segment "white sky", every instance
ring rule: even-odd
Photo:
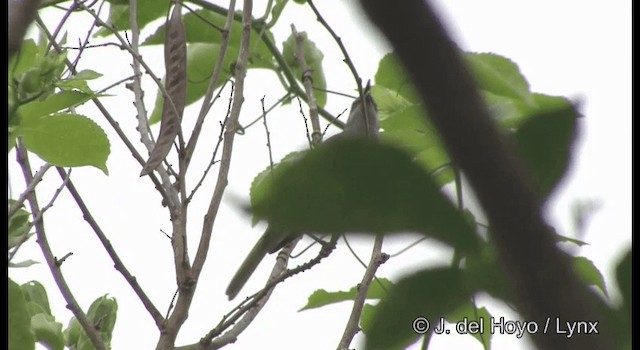
[[[581,101],[582,118],[572,169],[548,207],[548,217],[561,234],[572,236],[571,207],[578,200],[595,200],[601,206],[590,218],[582,239],[591,244],[571,252],[590,258],[605,275],[610,294],[615,298],[613,268],[631,241],[631,1],[566,1],[452,0],[434,2],[459,45],[466,51],[500,53],[516,62],[535,92],[565,96]],[[72,179],[123,260],[161,311],[166,310],[175,289],[170,243],[159,230],[170,232],[170,223],[150,180],[138,177],[140,168],[94,107],[80,109],[108,131],[113,150],[108,162],[109,177],[92,168],[74,169]],[[230,349],[274,348],[287,349],[332,349],[338,343],[352,305],[348,303],[297,313],[314,289],[345,290],[359,282],[363,271],[343,244],[326,262],[280,286],[258,318]],[[258,124],[237,138],[228,191],[215,224],[211,249],[188,320],[178,338],[178,344],[194,343],[238,303],[228,303],[223,292],[230,278],[264,227],[251,228],[250,219],[238,211],[236,199],[248,199],[248,188],[254,176],[269,163],[262,124]],[[113,342],[113,349],[153,349],[159,335],[150,318],[109,259],[65,191],[44,219],[55,255],[75,254],[63,264],[63,271],[80,304],[86,308],[96,298],[107,293],[117,298],[120,307]],[[318,2],[319,9],[342,38],[363,79],[373,78],[379,58],[388,51],[383,44],[372,40],[381,36],[368,25],[354,18],[358,10],[342,1]],[[291,3],[281,17],[281,25],[273,30],[279,44],[289,35],[291,22],[301,31],[307,31],[323,52],[329,88],[351,94],[354,85],[335,43],[322,31],[308,8]],[[289,108],[282,108],[268,120],[275,160],[306,144],[296,102]],[[430,240],[383,265],[378,274],[395,280],[419,266],[449,262],[450,252]],[[97,90],[130,73],[130,58],[115,48],[87,50],[83,55],[84,65],[108,76],[92,84]],[[272,73],[249,74],[241,123],[245,124],[259,115],[261,96],[270,105],[283,94]],[[70,315],[44,263],[27,269],[11,270],[9,276],[20,283],[35,279],[45,283],[56,319],[66,325]],[[132,94],[121,86],[104,102],[132,140],[136,140]],[[193,258],[206,202],[204,194],[213,188],[209,180],[196,198],[189,220],[191,252]],[[468,336],[436,335],[429,349],[480,349],[480,344]],[[530,342],[511,335],[493,336],[493,349],[530,349]],[[267,258],[238,298],[257,291],[271,270],[273,258]],[[14,198],[25,188],[12,150],[9,154],[9,175]],[[199,155],[207,159],[220,129],[216,120],[205,131]],[[40,202],[44,205],[61,181],[52,170],[41,184]],[[482,296],[478,301],[496,316],[514,320],[514,313]],[[70,43],[85,35],[89,22],[85,19],[66,26]],[[44,261],[33,239],[23,247],[15,260],[33,259]],[[163,72],[161,48],[154,48],[142,53],[159,75]],[[348,99],[330,96],[327,108],[336,115],[351,104]],[[407,237],[387,241],[383,251],[393,254],[413,240]],[[155,87],[146,81],[147,109],[151,112]],[[51,29],[55,27],[60,10],[43,16]],[[358,244],[358,254],[368,261],[370,244]],[[186,111],[185,124],[192,123],[199,106]],[[226,99],[214,113],[226,110]],[[253,7],[258,14],[264,5],[260,2]],[[36,157],[31,158],[35,170],[40,164]],[[137,150],[146,155],[140,143]],[[152,32],[145,30],[142,37]]]

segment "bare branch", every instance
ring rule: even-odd
[[[311,120],[312,128],[312,132],[311,136],[312,142],[312,146],[316,146],[322,142],[322,134],[319,122],[317,101],[313,92],[313,83],[312,76],[313,70],[308,65],[304,56],[304,43],[305,37],[298,32],[293,24],[291,24],[291,28],[294,36],[295,36],[296,46],[295,57],[302,72],[302,79],[307,99],[307,103],[309,107],[309,116]]]
[[[11,208],[9,209],[7,217],[10,218],[14,215],[23,204],[27,197],[30,192],[34,191],[35,187],[39,184],[47,170],[51,168],[51,163],[45,163],[38,171],[33,178],[32,182],[28,184],[27,188],[25,190],[15,202]]]
[[[37,240],[46,262],[58,287],[70,310],[83,328],[92,344],[97,350],[106,350],[106,345],[100,334],[76,301],[61,271],[61,267],[60,263],[53,254],[49,245],[42,220],[34,220]],[[16,156],[22,170],[25,181],[27,185],[33,181],[27,151],[20,137],[16,146]],[[36,217],[41,214],[36,196],[34,192],[29,192],[27,199],[29,203],[32,216]]]
[[[69,178],[64,179],[62,185],[55,190],[54,194],[48,203],[38,211],[40,212],[36,215],[32,215],[33,217],[32,221],[24,228],[24,232],[29,232],[34,225],[41,221],[46,211],[50,209],[53,205],[61,192],[64,188]],[[11,261],[22,245],[30,236],[29,234],[25,234],[20,241],[9,255],[8,261]]]
[[[186,167],[188,167],[200,134],[205,118],[211,107],[213,95],[220,75],[222,71],[222,67],[229,43],[229,37],[231,33],[232,25],[234,20],[235,6],[235,0],[229,2],[229,6],[225,25],[222,31],[222,40],[220,44],[220,49],[209,84],[207,91],[203,100],[199,114],[195,124],[194,129],[186,147],[185,160]]]
[[[267,123],[266,113],[264,103],[265,96],[264,95],[261,99],[262,113],[263,111],[262,117],[263,115],[263,123],[265,131],[267,141],[266,145],[268,150],[270,168],[271,167],[272,169],[274,164],[273,161],[272,151],[270,139],[270,134]]]
[[[316,7],[312,0],[308,0],[307,2],[316,16],[318,21],[323,25],[334,39],[338,45],[345,58],[344,62],[346,63],[351,71],[353,76],[355,80],[359,95],[361,99],[364,99],[364,92],[362,86],[362,80],[355,67],[341,39],[326,21],[320,13]],[[369,118],[365,118],[365,124],[368,119]],[[365,115],[367,112],[365,109]]]
[[[173,347],[178,331],[186,319],[193,297],[197,280],[208,255],[211,236],[214,222],[226,187],[228,183],[228,175],[230,167],[234,139],[237,129],[240,112],[244,98],[244,86],[249,50],[251,23],[252,0],[245,0],[243,8],[243,28],[241,44],[235,70],[235,91],[230,115],[225,126],[223,149],[217,181],[204,221],[200,240],[191,271],[194,285],[179,285],[180,291],[174,311],[167,321],[166,327],[159,340],[157,349],[168,349]]]
[[[268,300],[275,286],[292,276],[309,269],[318,264],[325,258],[329,256],[335,248],[339,235],[334,235],[328,243],[324,243],[317,256],[305,263],[293,269],[286,270],[289,257],[298,240],[295,240],[286,245],[279,253],[269,278],[265,286],[260,291],[244,300],[242,303],[228,313],[215,328],[202,338],[198,344],[194,344],[179,348],[180,350],[199,349],[217,349],[235,341],[237,337],[253,320],[257,315],[260,310]],[[215,338],[232,325],[235,326],[226,333],[218,338]]]
[[[204,181],[213,165],[218,162],[216,158],[218,154],[219,148],[223,141],[224,127],[228,119],[231,108],[232,101],[233,95],[233,84],[231,84],[232,87],[229,101],[229,105],[228,112],[225,116],[224,120],[220,124],[220,132],[218,136],[218,140],[212,153],[211,159],[207,167],[203,173],[200,179],[188,197],[185,203],[190,203],[193,197],[197,191]],[[221,93],[224,89],[226,83],[223,85],[215,99],[219,98]]]
[[[248,298],[251,302],[241,307],[236,315],[225,322],[226,325],[230,325],[237,321],[232,318],[242,316],[229,331],[211,343],[210,349],[218,349],[230,343],[234,342],[241,333],[250,325],[261,310],[268,301],[277,284],[275,281],[281,277],[286,270],[289,258],[291,253],[299,241],[299,237],[286,245],[278,254],[276,261],[269,278],[266,286],[252,298]],[[203,339],[211,341],[213,335],[219,332],[215,330]],[[217,329],[223,330],[227,327],[217,327]]]
[[[374,246],[372,250],[371,258],[368,266],[357,289],[357,293],[350,316],[341,339],[337,348],[340,350],[347,349],[355,336],[359,330],[359,322],[371,281],[372,281],[379,266],[388,260],[389,256],[381,252],[383,240],[383,235],[377,235],[375,239]]]
[[[288,91],[298,96],[307,102],[307,97],[303,90],[299,86],[297,81],[290,67],[289,67],[276,44],[272,42],[268,35],[261,35],[259,37],[273,56],[284,75],[288,84],[285,88]],[[222,7],[211,3],[205,0],[188,0],[192,3],[195,4],[219,14],[227,15],[228,11]],[[344,128],[345,124],[323,108],[318,107],[319,114],[329,122],[342,129]],[[252,26],[257,32],[262,33],[265,24],[257,21],[253,21]],[[242,19],[240,14],[234,14],[234,20],[241,21]]]
[[[281,97],[267,109],[266,109],[265,113],[268,114],[285,100],[291,97],[291,93],[284,93],[286,94]],[[252,121],[244,126],[239,126],[243,129],[246,130],[262,119],[262,113]]]
[[[209,247],[209,243],[214,221],[225,189],[228,182],[228,174],[230,166],[233,143],[236,132],[240,112],[244,98],[244,84],[246,73],[250,39],[252,0],[244,0],[243,13],[243,30],[240,50],[235,70],[235,90],[231,112],[229,118],[226,122],[224,136],[223,149],[220,168],[216,185],[207,213],[198,250],[194,262],[194,269],[197,276],[205,262]]]
[[[136,278],[128,270],[125,265],[119,257],[117,253],[107,237],[93,217],[90,211],[64,169],[60,167],[56,167],[60,177],[66,181],[66,187],[82,213],[84,220],[88,223],[107,252],[114,264],[115,269],[119,271],[134,291],[157,325],[160,329],[164,321],[162,316],[138,283]]]
[[[141,156],[122,130],[119,125],[100,101],[97,97],[90,99],[99,110],[129,150],[134,158],[142,165],[144,165],[145,161]],[[155,176],[155,174],[150,174],[150,178],[166,203],[167,203],[171,211],[175,206],[170,204],[177,203],[177,195],[173,194],[171,198],[165,189]],[[52,40],[52,36],[45,25],[40,18],[36,18],[36,20],[41,29],[45,34],[50,42],[58,52],[62,52],[61,47],[56,42]],[[78,72],[70,61],[65,59],[65,63],[74,75]],[[171,183],[168,176],[166,173],[161,173],[163,183],[167,184]],[[166,187],[171,188],[171,185]]]

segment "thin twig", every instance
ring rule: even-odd
[[[76,58],[75,59],[72,63],[72,65],[75,69],[85,49],[89,43],[89,41],[92,35],[93,30],[96,28],[96,21],[92,22],[83,42],[80,42],[80,38],[79,41],[79,47]],[[105,3],[106,2],[101,2],[98,8],[97,14],[99,16]],[[75,3],[73,4],[77,6],[71,6],[74,10],[78,7]]]
[[[63,182],[55,191],[52,197],[46,205],[40,209],[39,213],[33,217],[32,221],[24,228],[25,232],[29,232],[34,225],[39,222],[43,218],[45,213],[51,208],[60,194],[64,188],[68,179],[67,177]],[[25,234],[21,240],[9,256],[9,260],[10,262],[15,254],[16,254],[20,247],[30,236]]]
[[[287,92],[287,93],[280,98],[268,108],[264,113],[268,114],[285,100],[291,97],[291,94]],[[254,118],[254,120],[244,126],[240,126],[242,130],[246,130],[262,119],[262,112],[258,117]]]
[[[423,236],[407,246],[401,249],[395,253],[389,254],[390,259],[391,258],[396,257],[404,253],[412,248],[425,240],[429,239],[429,236]]]
[[[58,23],[52,34],[52,38],[47,45],[46,51],[48,52],[51,48],[52,46],[51,42],[55,41],[64,24],[68,19],[73,12],[77,9],[77,5],[75,3],[71,3],[70,8],[66,9],[64,14]]]
[[[42,220],[34,220],[38,245],[40,246],[46,262],[61,293],[67,304],[67,308],[71,311],[80,324],[87,335],[92,345],[99,350],[106,350],[106,345],[100,334],[78,304],[65,279],[62,273],[60,264],[53,254],[49,245]],[[16,156],[22,170],[25,181],[27,185],[33,181],[27,151],[20,137],[16,146]],[[27,199],[29,203],[32,215],[35,217],[41,214],[36,196],[34,192],[29,192]]]
[[[235,316],[243,316],[237,322],[229,320],[227,322],[228,325],[235,323],[231,329],[223,335],[211,343],[211,349],[218,349],[234,341],[253,321],[268,301],[277,284],[270,284],[280,277],[286,271],[289,258],[291,253],[299,241],[299,238],[286,245],[279,253],[267,283],[264,289],[256,295],[259,295],[252,300],[252,302],[241,308]],[[213,338],[209,333],[205,339],[209,340]]]
[[[330,241],[324,244],[317,256],[308,262],[301,265],[293,269],[284,271],[288,258],[295,244],[286,245],[281,251],[278,256],[274,267],[267,283],[262,290],[247,299],[237,306],[226,315],[215,328],[208,332],[198,343],[177,347],[176,350],[197,350],[208,349],[206,350],[218,349],[226,345],[235,341],[240,333],[257,314],[251,311],[251,315],[245,315],[251,310],[256,309],[259,311],[266,302],[271,292],[275,286],[290,277],[296,274],[309,269],[321,262],[324,258],[328,257],[335,248],[338,237],[337,235],[333,235]],[[215,338],[235,323],[234,328],[218,338]],[[243,321],[237,321],[244,315]]]
[[[298,33],[293,23],[291,25],[291,29],[295,39],[296,45],[295,58],[302,71],[302,75],[301,79],[305,88],[305,92],[307,97],[307,103],[309,107],[309,116],[311,120],[312,127],[311,142],[313,147],[314,147],[322,142],[322,134],[319,122],[317,101],[313,92],[313,81],[312,76],[313,70],[308,65],[304,53],[304,44],[305,38],[302,34]]]
[[[250,40],[252,0],[244,0],[243,13],[243,30],[240,50],[237,63],[235,69],[235,87],[232,107],[229,118],[226,123],[224,136],[223,147],[220,169],[217,182],[207,213],[198,250],[194,262],[194,269],[198,275],[206,260],[212,228],[225,189],[228,182],[227,178],[230,166],[233,147],[233,143],[236,132],[240,112],[244,98],[244,85],[247,68]]]
[[[337,348],[340,350],[348,349],[348,347],[359,330],[359,322],[370,284],[373,279],[378,268],[382,264],[388,259],[388,255],[381,253],[383,239],[383,235],[377,235],[375,239],[374,246],[372,250],[371,258],[368,266],[357,289],[357,293],[354,302],[351,314],[344,331],[343,336]]]
[[[200,240],[191,270],[195,285],[209,252],[209,247],[213,226],[224,192],[228,183],[228,175],[230,167],[234,139],[237,129],[240,112],[244,98],[244,86],[248,60],[251,28],[251,22],[252,0],[245,0],[243,6],[242,40],[235,68],[235,91],[230,116],[225,126],[223,148],[216,185],[205,216]],[[166,349],[174,347],[175,339],[180,328],[184,323],[187,317],[189,308],[193,299],[195,289],[180,285],[181,289],[172,315],[168,318],[165,332],[161,334],[157,349]]]
[[[108,254],[113,262],[116,270],[121,273],[136,294],[151,316],[159,329],[164,321],[162,316],[141,287],[134,276],[130,273],[126,266],[122,261],[106,236],[94,218],[65,170],[60,167],[55,167],[59,175],[66,184],[67,189],[76,203],[82,214],[84,219],[92,229]]]
[[[316,16],[317,20],[322,24],[334,39],[338,45],[345,59],[344,61],[348,66],[351,71],[356,83],[356,84],[360,98],[364,101],[364,94],[362,86],[362,80],[356,69],[354,64],[349,55],[346,48],[343,43],[341,38],[340,38],[326,21],[320,13],[316,7],[312,0],[308,0],[307,2]],[[367,123],[369,119],[367,115],[366,116],[367,110],[365,107],[365,123]],[[366,125],[367,130],[370,128]]]
[[[342,235],[342,237],[348,249],[351,253],[352,255],[360,264],[362,266],[366,269],[367,265],[359,256],[355,251],[349,242],[346,235]]]
[[[89,8],[78,0],[75,0],[79,7],[89,13],[94,19],[96,23],[110,31],[118,40],[121,44],[120,48],[128,51],[132,56],[136,60],[144,67],[146,72],[156,84],[165,99],[168,99],[169,104],[174,111],[175,115],[179,115],[176,107],[161,81],[153,72],[143,59],[141,55],[136,53],[129,44],[118,32],[116,28],[100,19],[94,10]],[[158,183],[154,176],[151,180],[156,184],[156,188],[163,194],[165,194],[164,199],[171,212],[172,217],[178,217],[177,209],[180,202],[177,191],[173,187],[168,174],[162,166],[157,168],[162,180],[162,187]],[[104,107],[93,101],[103,114],[105,114]],[[109,121],[117,132],[120,128],[115,126],[117,123]],[[140,157],[143,168],[147,161]],[[121,138],[126,136],[122,133]],[[74,67],[71,71],[75,71]]]
[[[109,90],[121,84],[133,79],[135,77],[133,76],[130,76],[123,78],[101,89],[96,91],[95,94],[100,94],[104,93]],[[126,86],[128,84],[125,84],[125,88]]]
[[[39,184],[47,170],[51,168],[52,165],[49,163],[45,163],[38,171],[33,177],[33,182],[29,183],[27,187],[20,196],[13,204],[13,206],[9,209],[7,217],[11,218],[22,206],[27,197],[30,192],[34,191],[35,187]]]
[[[216,144],[209,163],[196,185],[187,199],[187,203],[191,202],[193,197],[204,181],[213,165],[220,161],[215,161],[221,144],[222,144],[225,127],[227,121],[231,110],[231,106],[233,98],[233,93],[234,89],[233,87],[233,83],[231,83],[231,91],[229,101],[229,106],[227,110],[228,111],[224,119],[220,124],[220,132],[218,136],[218,140]],[[224,88],[224,85],[219,91],[216,99],[219,97]]]
[[[305,135],[307,139],[309,147],[309,148],[313,148],[313,143],[310,135],[309,128],[306,115],[305,115],[301,101],[301,99],[297,97],[296,100],[298,101],[300,116],[301,114],[304,123],[305,129]]]
[[[263,123],[265,130],[267,142],[266,144],[268,151],[270,168],[273,168],[274,162],[273,164],[272,148],[271,150],[270,134],[267,123],[266,113],[264,103],[265,96],[264,95],[261,99]]]
[[[210,109],[214,91],[215,91],[219,77],[222,71],[223,64],[225,59],[229,43],[229,38],[231,33],[235,8],[235,0],[231,0],[229,6],[225,25],[221,33],[222,37],[219,53],[216,61],[214,67],[207,91],[203,100],[200,111],[190,138],[186,147],[185,162],[187,167],[188,167],[200,134],[206,116]]]
[[[118,135],[121,140],[125,145],[135,159],[142,165],[147,161],[141,157],[141,156],[122,130],[119,125],[100,101],[98,98],[92,98],[91,100],[100,111],[107,121]],[[156,178],[155,174],[150,174],[149,177],[166,203],[169,204],[174,202],[165,190],[160,181]],[[54,41],[52,41],[52,37],[46,26],[38,16],[36,16],[36,21],[54,47],[58,52],[62,52],[61,47]],[[69,60],[65,59],[65,63],[75,75],[77,72]],[[168,176],[161,178],[166,183],[170,183]],[[169,205],[170,209],[173,206]]]
[[[306,101],[307,97],[303,89],[300,88],[296,79],[291,69],[286,62],[277,45],[266,35],[263,35],[259,37],[273,56],[285,77],[288,84],[284,89],[298,96]],[[229,14],[226,8],[213,4],[205,0],[187,0],[191,3],[195,4],[219,14],[225,15]],[[342,129],[344,128],[345,123],[339,120],[326,110],[324,108],[318,107],[318,112],[324,119]],[[265,24],[258,21],[252,21],[252,28],[259,33],[263,31]],[[234,14],[234,20],[238,21],[242,20],[240,14]]]
[[[116,37],[121,44],[121,48],[129,52],[135,60],[136,60],[142,65],[146,72],[152,79],[155,82],[165,99],[169,99],[170,105],[173,109],[175,114],[178,115],[177,109],[161,81],[143,59],[141,55],[136,53],[125,39],[120,34],[115,27],[103,21],[94,10],[89,8],[78,0],[75,0],[79,7],[90,14],[94,19],[98,25],[107,29]]]
[[[236,322],[243,314],[243,323],[226,333],[219,338],[215,339],[207,349],[217,349],[235,340],[240,332],[233,330],[237,327],[243,330],[257,314],[252,312],[250,316],[245,314],[255,308],[260,309],[267,300],[275,286],[292,276],[307,270],[320,263],[324,258],[328,257],[335,248],[338,237],[337,235],[333,235],[330,241],[324,244],[316,257],[305,263],[292,269],[285,271],[288,258],[298,240],[282,249],[277,258],[276,262],[266,285],[257,293],[249,297],[228,314],[222,321],[203,338],[202,342],[206,344]]]

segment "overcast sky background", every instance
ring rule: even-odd
[[[534,92],[565,96],[580,102],[580,131],[571,168],[547,208],[548,219],[562,235],[576,236],[571,223],[571,207],[578,201],[591,200],[599,204],[580,237],[591,245],[570,249],[573,254],[589,257],[604,274],[612,299],[617,298],[613,269],[631,242],[631,1],[567,1],[451,0],[433,2],[457,43],[466,51],[498,53],[517,63]],[[94,107],[83,107],[79,109],[106,129],[113,149],[108,161],[109,177],[94,168],[74,168],[72,178],[95,217],[122,258],[161,312],[166,311],[175,289],[173,261],[169,242],[159,230],[170,232],[170,223],[150,180],[138,177],[140,167]],[[238,199],[248,200],[248,188],[254,176],[269,164],[264,129],[259,122],[243,136],[237,135],[227,193],[215,224],[211,249],[188,320],[178,338],[178,344],[194,343],[239,302],[227,302],[224,290],[233,273],[264,228],[261,224],[252,229],[250,219],[238,209]],[[262,313],[230,349],[274,348],[287,349],[332,349],[338,343],[351,308],[350,302],[299,313],[309,295],[319,287],[331,291],[349,289],[360,281],[363,270],[343,245],[324,263],[278,287]],[[73,251],[74,255],[63,264],[63,271],[80,304],[86,309],[94,299],[107,293],[118,299],[119,313],[112,344],[114,349],[154,349],[158,333],[151,319],[117,271],[65,191],[44,218],[53,251],[59,257]],[[362,17],[350,1],[319,1],[317,6],[342,39],[363,79],[373,79],[379,59],[389,50],[381,37]],[[316,21],[309,8],[290,3],[273,31],[279,44],[289,35],[291,22],[301,31],[306,31],[324,53],[324,66],[330,89],[352,94],[354,90],[353,80],[336,45]],[[305,148],[304,126],[295,102],[268,117],[275,161],[293,150]],[[378,275],[396,280],[420,266],[449,263],[452,252],[429,240],[382,265]],[[90,85],[98,90],[130,74],[130,56],[112,47],[84,51],[81,66],[106,75]],[[269,106],[285,93],[271,72],[250,72],[240,122],[245,125],[259,115],[261,96]],[[9,276],[21,284],[33,279],[45,283],[55,317],[66,326],[71,316],[44,263],[25,269],[11,270]],[[137,140],[131,92],[120,85],[103,102],[132,140]],[[193,204],[189,224],[191,255],[193,259],[203,214],[214,182],[210,178]],[[430,349],[482,348],[471,336],[442,335],[434,337]],[[238,299],[256,292],[267,278],[273,264],[273,257],[264,261]],[[219,132],[218,120],[208,123],[197,155],[206,162]],[[92,20],[74,15],[65,27],[70,43],[85,36]],[[493,336],[493,349],[529,349],[531,342],[511,335]],[[49,172],[38,189],[41,206],[46,203],[61,182],[55,171]],[[25,186],[12,150],[9,154],[9,178],[14,199]],[[162,49],[157,47],[141,52],[158,76],[163,74]],[[494,316],[515,320],[516,314],[481,295],[479,305],[486,305]],[[45,262],[33,238],[20,251],[15,260],[33,259]],[[415,236],[407,235],[386,241],[383,251],[393,254],[412,242]],[[327,108],[336,115],[350,106],[350,99],[330,95]],[[145,84],[147,110],[151,113],[156,89],[148,78]],[[359,256],[368,261],[371,241],[356,238]],[[63,12],[56,10],[41,14],[52,31]],[[200,105],[196,104],[186,110],[184,128],[189,131]],[[227,110],[225,98],[210,114],[217,119]],[[255,16],[263,14],[264,2],[254,4]],[[41,163],[34,155],[31,159],[34,171]],[[297,265],[313,255],[307,254],[292,263]],[[154,32],[145,28],[141,39]],[[137,142],[138,151],[147,154]]]

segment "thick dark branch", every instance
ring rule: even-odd
[[[8,28],[8,57],[10,57],[19,50],[23,39],[29,26],[34,19],[40,2],[39,0],[8,0],[8,21],[9,19]]]
[[[594,297],[578,279],[572,269],[569,258],[557,248],[541,213],[542,202],[532,188],[530,180],[521,163],[495,126],[471,76],[465,67],[458,48],[450,39],[429,5],[421,0],[408,0],[397,2],[382,0],[360,1],[370,18],[381,30],[395,49],[425,103],[434,124],[440,133],[453,160],[468,177],[490,222],[492,238],[496,245],[502,265],[509,278],[519,310],[525,319],[539,321],[559,317],[567,321],[602,321],[602,316],[596,310]],[[544,349],[608,349],[613,348],[603,328],[598,336],[567,337],[546,335],[541,332],[532,335],[537,346]]]

